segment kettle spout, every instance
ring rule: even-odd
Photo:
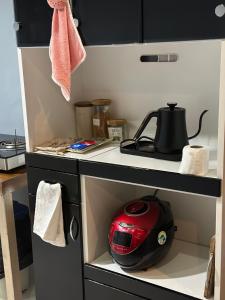
[[[190,137],[188,137],[188,139],[192,139],[198,136],[201,131],[202,125],[202,121],[203,117],[208,111],[209,110],[205,110],[201,113],[199,121],[199,127],[197,133]]]

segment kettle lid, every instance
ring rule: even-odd
[[[181,107],[177,107],[177,104],[179,103],[173,102],[168,102],[167,105],[167,107],[164,107],[159,110],[168,111],[172,111],[170,112],[175,111],[184,111],[185,109]]]

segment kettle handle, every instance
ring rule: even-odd
[[[200,116],[199,123],[199,127],[197,133],[190,137],[188,137],[188,140],[192,139],[198,136],[201,130],[202,126],[202,121],[204,115],[206,115],[204,114],[208,112],[208,110],[204,110],[201,114]]]
[[[144,130],[152,118],[154,117],[158,118],[159,114],[159,112],[157,111],[151,111],[153,112],[149,112],[141,124],[133,138],[135,140],[139,139]],[[151,140],[154,141],[154,139]]]

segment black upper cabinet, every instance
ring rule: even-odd
[[[148,42],[190,40],[224,38],[225,36],[225,16],[221,17],[218,17],[215,12],[215,8],[224,1],[218,0],[143,0],[143,31],[144,41]]]
[[[14,0],[15,16],[15,20],[18,25],[16,26],[17,34],[17,42],[18,46],[45,46],[49,45],[51,33],[52,8],[48,5],[47,0],[37,0],[33,1],[29,0]]]
[[[73,0],[73,13],[79,21],[79,31],[82,39],[85,45],[116,44],[142,42],[142,0]]]
[[[79,20],[79,30],[82,40],[85,45],[96,45],[119,44],[149,42],[212,39],[225,37],[225,15],[220,17],[216,15],[215,10],[218,5],[225,4],[220,0],[119,0],[72,0],[74,17]],[[51,31],[51,23],[53,10],[49,6],[46,0],[14,0],[15,8],[15,19],[18,23],[17,30],[17,36],[18,46],[49,46]]]

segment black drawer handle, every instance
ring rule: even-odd
[[[15,31],[18,32],[21,28],[21,22],[20,22],[16,21],[18,22],[14,22],[13,26]]]
[[[55,180],[50,180],[52,181],[48,180],[40,180],[43,181],[48,184],[52,185],[56,184],[60,184],[61,188],[62,191],[65,187],[64,184],[59,181]]]
[[[46,183],[51,184],[55,184],[59,183],[61,186],[61,183],[57,181],[51,180],[52,181],[46,180],[42,180]]]
[[[73,241],[76,241],[79,233],[79,225],[77,220],[75,216],[73,216],[70,224],[70,236]]]

